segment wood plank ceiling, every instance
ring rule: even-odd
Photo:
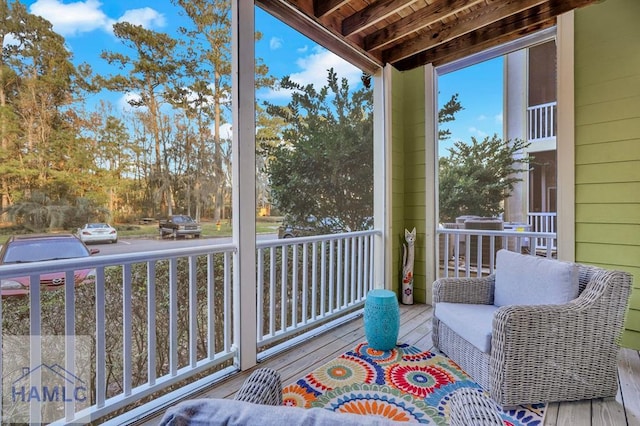
[[[257,5],[316,42],[369,73],[388,63],[402,71],[407,70],[429,63],[438,66],[479,52],[555,25],[557,16],[568,11],[602,0],[256,0]]]

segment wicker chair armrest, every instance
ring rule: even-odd
[[[595,324],[583,324],[588,316],[589,310],[573,301],[567,304],[549,305],[516,305],[502,306],[495,312],[493,322],[492,347],[496,345],[506,345],[505,349],[499,346],[498,351],[509,350],[509,346],[516,344],[518,340],[529,344],[534,341],[543,342],[546,346],[549,341],[561,340],[566,341],[567,337],[574,341],[577,337],[575,332],[577,328],[588,329],[595,327]]]
[[[433,303],[443,302],[458,303],[481,304],[493,304],[495,276],[490,274],[489,276],[479,278],[475,277],[467,278],[441,278],[435,281],[433,285]]]
[[[282,405],[282,387],[279,373],[275,370],[268,368],[262,368],[254,371],[244,382],[238,391],[235,396],[236,400],[266,405]]]
[[[487,396],[483,394],[481,390],[472,388],[460,388],[452,393],[450,400],[450,426],[502,426],[504,423],[500,415],[498,406]]]

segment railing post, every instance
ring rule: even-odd
[[[257,338],[256,275],[255,206],[256,175],[255,156],[255,23],[254,0],[233,0],[232,5],[232,119],[233,126],[232,147],[233,156],[232,173],[233,239],[238,251],[234,257],[233,278],[233,316],[234,326],[233,341],[238,350],[240,369],[245,370],[257,364],[256,342]]]

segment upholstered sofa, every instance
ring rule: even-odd
[[[499,405],[509,407],[522,404],[613,397],[617,391],[617,372],[618,339],[621,332],[631,287],[631,275],[625,272],[606,270],[598,267],[569,263],[501,250],[497,253],[496,274],[479,278],[445,278],[435,281],[433,288],[433,301],[435,308],[433,319],[433,338],[435,347],[447,355],[485,389]]]

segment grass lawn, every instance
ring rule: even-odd
[[[158,235],[158,223],[146,225],[134,225],[120,224],[116,225],[119,237],[143,237],[148,236],[150,237]],[[202,237],[215,236],[232,236],[232,230],[231,221],[226,219],[220,222],[220,229],[217,227],[215,222],[209,221],[205,221],[201,222],[202,228]],[[276,233],[281,223],[281,218],[266,218],[258,217],[256,224],[256,233],[260,234],[271,233]]]
[[[117,224],[113,225],[118,229],[118,238],[141,237],[157,237],[159,233],[158,228],[158,222],[155,223],[142,225],[136,224]],[[220,226],[219,230],[214,221],[202,221],[202,237],[218,236],[232,236],[231,220],[222,220]],[[256,223],[256,233],[260,234],[277,233],[278,228],[281,224],[282,218],[278,217],[258,217]],[[11,227],[0,227],[0,245],[4,243],[15,230]],[[64,230],[54,231],[57,232],[70,232]]]

